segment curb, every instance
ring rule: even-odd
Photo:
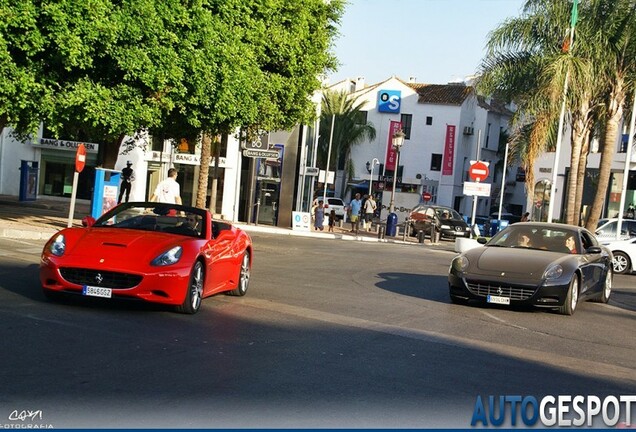
[[[17,239],[34,240],[47,240],[59,230],[48,229],[36,230],[32,229],[16,228],[0,228],[0,237]]]

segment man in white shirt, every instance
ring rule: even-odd
[[[168,203],[181,205],[182,201],[180,195],[180,185],[176,181],[178,171],[174,168],[170,168],[168,171],[168,177],[158,184],[150,200],[152,202]]]

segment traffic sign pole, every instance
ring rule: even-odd
[[[76,154],[75,169],[73,180],[72,192],[69,213],[67,227],[72,227],[72,225],[75,207],[76,196],[79,173],[84,169],[86,160],[86,150],[84,144],[79,144]]]
[[[488,164],[484,162],[478,160],[476,161],[471,161],[471,165],[468,171],[469,176],[473,181],[478,183],[482,180],[484,180],[489,176],[489,171]],[[473,205],[471,219],[471,227],[474,226],[476,215],[477,204],[478,200],[477,196],[473,196]],[[471,228],[471,237],[473,233]]]

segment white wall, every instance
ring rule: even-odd
[[[40,164],[40,149],[31,146],[31,141],[21,142],[13,137],[11,128],[4,128],[0,133],[0,194],[15,196],[19,196],[20,180],[20,166],[22,160],[36,161]],[[38,196],[40,192],[38,189]]]

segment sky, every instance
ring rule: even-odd
[[[373,84],[389,78],[394,75],[406,81],[415,76],[417,83],[440,84],[461,80],[475,73],[484,55],[489,33],[507,18],[520,15],[525,0],[349,0],[339,28],[340,36],[336,39],[334,50],[340,64],[338,70],[328,76],[331,84],[350,78],[364,77],[366,84]]]

